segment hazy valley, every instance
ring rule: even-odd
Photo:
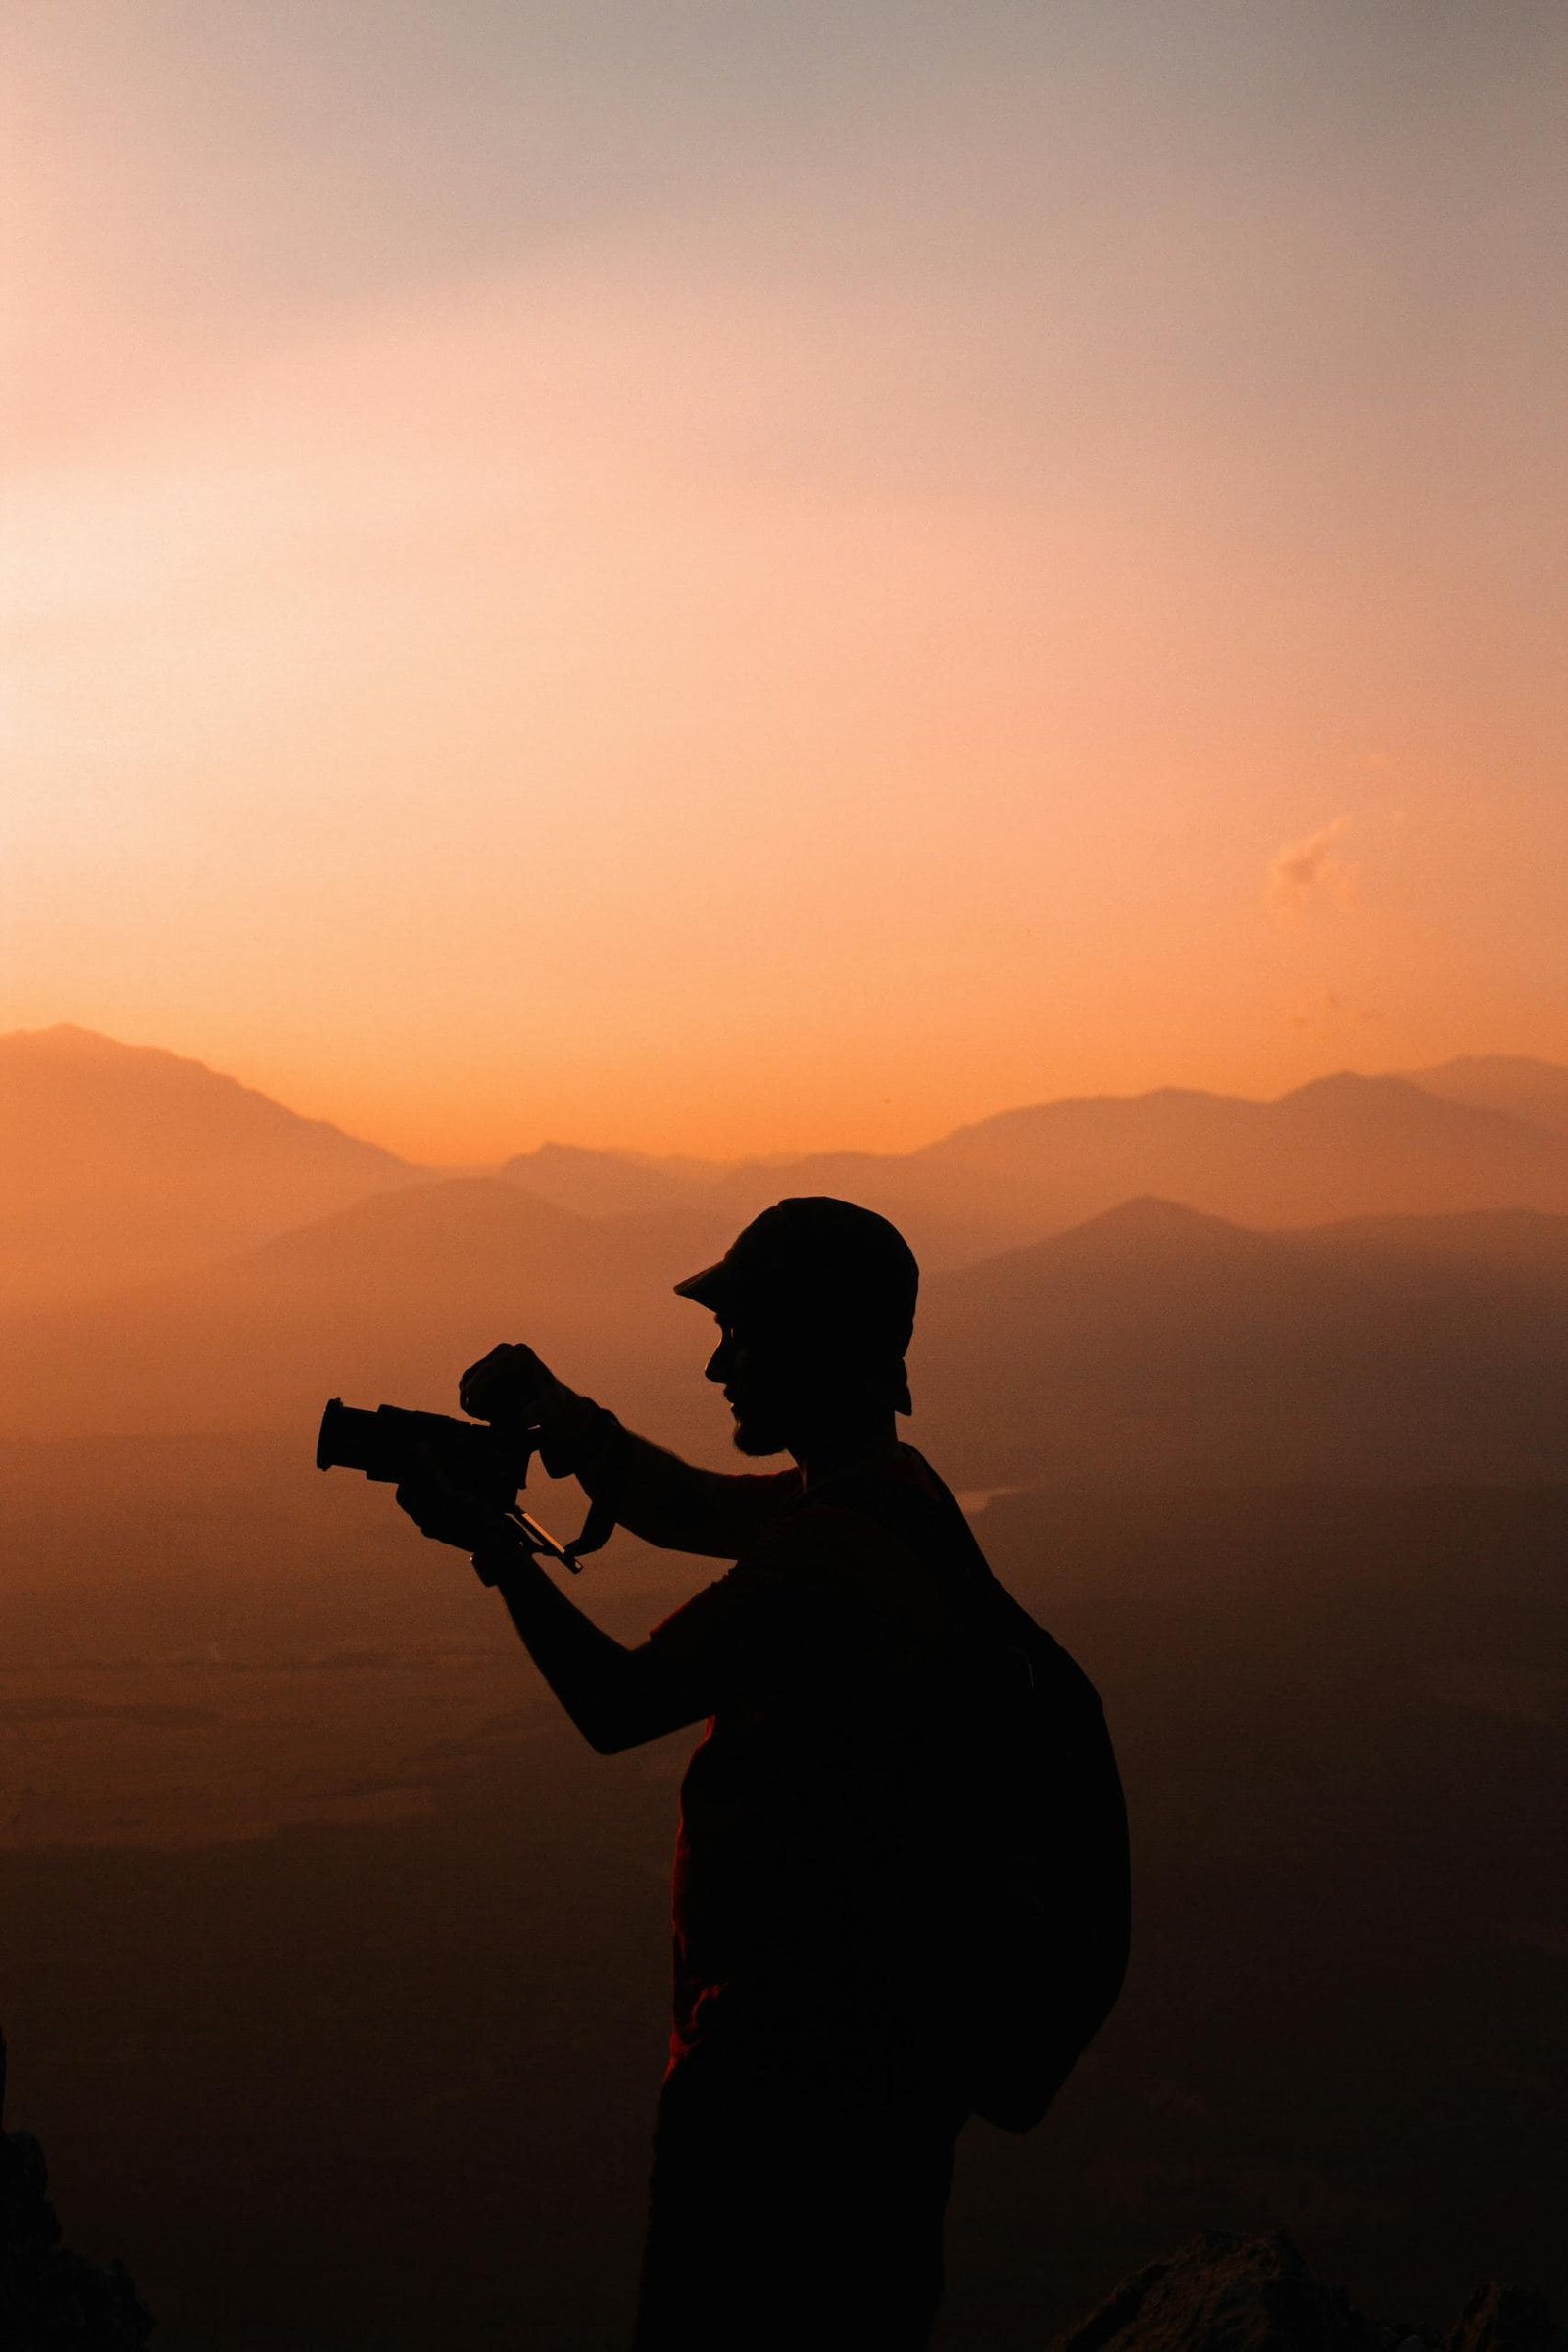
[[[1558,1813],[1568,1690],[1568,1189],[1564,1072],[1500,1060],[1403,1077],[1328,1079],[1269,1105],[1172,1094],[1010,1112],[915,1153],[723,1169],[552,1148],[478,1176],[416,1169],[169,1058],[51,1032],[52,1047],[0,1039],[10,1266],[0,1325],[0,2005],[13,2050],[12,2111],[45,2137],[72,2237],[130,2261],[171,2352],[416,2352],[509,2344],[580,2352],[614,2341],[629,2290],[666,1989],[666,1871],[683,1740],[605,1762],[574,1741],[466,1564],[416,1537],[382,1491],[313,1468],[312,1431],[326,1394],[452,1407],[455,1370],[498,1337],[520,1336],[641,1426],[714,1462],[727,1458],[723,1405],[701,1376],[712,1326],[668,1288],[781,1192],[839,1188],[904,1215],[927,1255],[909,1434],[969,1498],[995,1564],[1099,1681],[1123,1758],[1137,1832],[1138,1939],[1127,1999],[1052,2121],[1027,2143],[971,2133],[955,2207],[948,2347],[1023,2352],[1193,2228],[1284,2224],[1373,2309],[1438,2310],[1499,2270],[1564,2295],[1554,2181],[1568,1929]],[[618,1536],[579,1591],[611,1630],[633,1638],[709,1574]],[[540,1486],[538,1515],[568,1532],[581,1498]]]

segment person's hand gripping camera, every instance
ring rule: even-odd
[[[554,1478],[572,1474],[580,1445],[599,1414],[599,1407],[556,1380],[534,1350],[522,1344],[501,1344],[465,1371],[459,1383],[459,1403],[466,1414],[522,1442]],[[522,1550],[541,1547],[527,1539],[539,1533],[525,1515],[456,1480],[427,1446],[416,1451],[417,1474],[401,1482],[395,1491],[397,1503],[426,1537],[469,1552],[488,1582]],[[604,1541],[592,1514],[582,1539],[563,1554],[552,1541],[547,1547],[575,1567],[575,1554]]]
[[[581,1444],[600,1409],[557,1379],[532,1348],[522,1344],[500,1344],[465,1371],[459,1382],[459,1403],[465,1414],[511,1434],[527,1435],[548,1475],[556,1479],[573,1474]]]

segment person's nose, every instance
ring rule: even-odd
[[[721,1340],[705,1368],[705,1379],[720,1385],[727,1380],[731,1369],[731,1358],[730,1344],[727,1338]]]

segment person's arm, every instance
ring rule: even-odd
[[[625,1428],[612,1413],[557,1380],[530,1348],[514,1345],[498,1347],[462,1376],[460,1397],[464,1411],[497,1425],[529,1429],[550,1476],[574,1476],[594,1501],[604,1503],[630,1532],[661,1547],[733,1561],[755,1545],[801,1489],[800,1473],[794,1469],[768,1474],[726,1474],[701,1469]]]
[[[900,1649],[911,1556],[881,1540],[873,1523],[822,1506],[776,1524],[752,1555],[687,1602],[635,1648],[627,1648],[592,1623],[520,1546],[517,1532],[496,1508],[444,1479],[427,1451],[418,1480],[398,1487],[397,1501],[427,1536],[470,1551],[480,1575],[499,1590],[522,1642],[570,1719],[598,1753],[617,1753],[701,1720],[737,1698],[754,1703],[765,1692],[788,1688],[800,1702],[830,1689],[847,1690]]]
[[[604,1408],[596,1408],[602,1425],[595,1447],[578,1458],[572,1472],[592,1500],[605,1502],[621,1526],[659,1547],[734,1561],[763,1538],[781,1510],[801,1494],[801,1474],[795,1469],[767,1474],[727,1474],[701,1469],[628,1429]]]
[[[481,1577],[499,1591],[519,1637],[566,1714],[597,1753],[615,1754],[702,1719],[710,1709],[695,1678],[679,1658],[665,1657],[649,1643],[628,1649],[592,1622],[555,1584],[501,1514],[441,1476],[427,1455],[419,1477],[397,1488],[397,1502],[428,1538],[468,1550]]]
[[[629,1649],[594,1624],[557,1586],[535,1558],[515,1555],[505,1566],[476,1558],[476,1565],[491,1573],[519,1638],[564,1711],[595,1751],[603,1755],[619,1753],[703,1719],[710,1710],[705,1700],[648,1643]]]

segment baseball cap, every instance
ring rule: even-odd
[[[918,1286],[918,1266],[910,1248],[893,1224],[873,1210],[827,1195],[787,1198],[764,1210],[739,1234],[720,1260],[675,1286],[676,1292],[726,1319],[745,1310],[893,1362],[901,1362],[911,1338]],[[909,1411],[907,1388],[900,1376],[899,1410]]]

